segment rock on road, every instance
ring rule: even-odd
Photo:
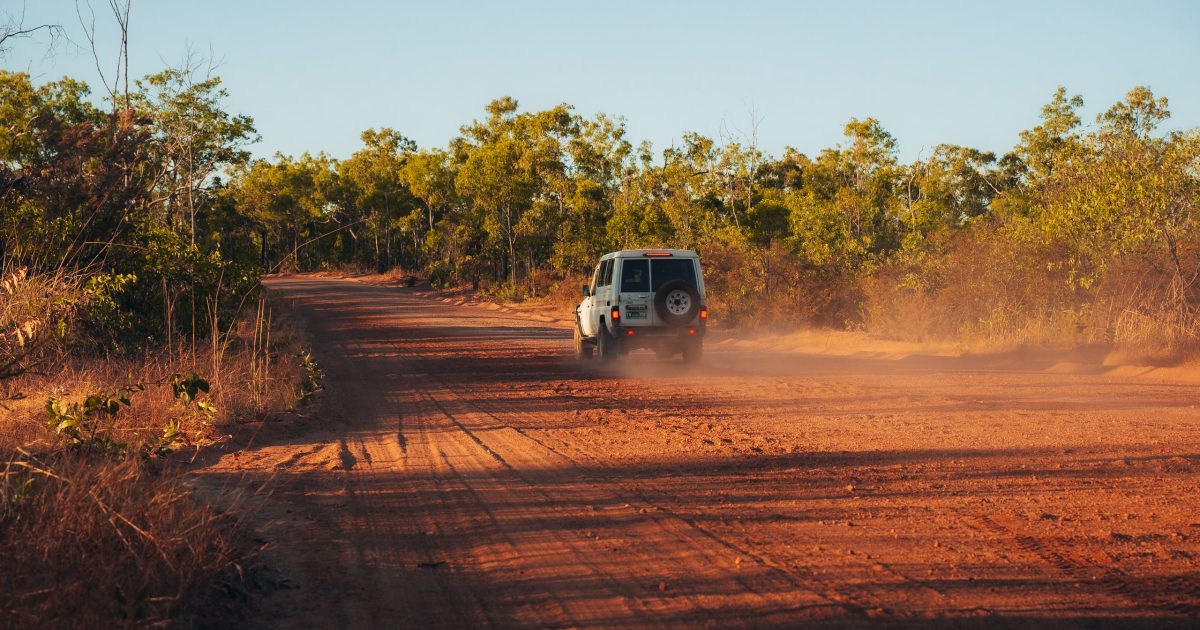
[[[283,627],[662,626],[853,626],[881,622],[903,626],[1009,627],[1190,626],[1200,612],[1200,413],[1196,382],[1178,378],[940,357],[840,356],[748,350],[734,344],[709,344],[703,365],[692,368],[637,352],[620,366],[576,365],[570,357],[570,330],[473,306],[452,306],[414,291],[337,278],[270,277],[269,291],[290,304],[311,333],[315,356],[326,372],[327,394],[309,428],[258,440],[198,472],[225,483],[267,486],[253,513],[271,540],[270,560],[290,587],[266,595],[259,611],[264,624]]]

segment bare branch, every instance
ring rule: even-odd
[[[61,25],[48,23],[34,26],[26,26],[26,6],[23,2],[20,16],[5,15],[7,24],[0,25],[0,57],[3,56],[6,44],[13,40],[33,37],[36,34],[43,31],[49,34],[51,47],[59,37],[64,37],[64,30]]]
[[[44,24],[28,28],[14,27],[4,27],[0,32],[0,48],[2,48],[9,39],[13,39],[30,36],[41,30],[46,30],[52,34],[61,33],[62,27],[55,24]]]
[[[79,0],[76,0],[76,14],[84,35],[88,42],[93,56],[94,63],[100,79],[114,104],[116,99],[116,83],[110,86],[101,66],[99,53],[96,46],[95,23],[95,13],[91,6],[90,2],[84,1],[89,13],[89,20],[85,21],[83,13],[80,7]]]
[[[109,0],[110,7],[121,31],[121,45],[118,57],[118,76],[123,75],[124,91],[124,101],[125,109],[130,108],[128,39],[130,15],[132,0],[125,0],[124,6],[120,6],[120,0]]]
[[[124,97],[123,102],[126,109],[130,106],[128,44],[128,31],[132,0],[124,0],[123,6],[120,0],[107,0],[120,32],[120,45],[116,60],[116,69],[111,85],[103,69],[97,45],[95,12],[89,0],[83,0],[89,16],[85,19],[79,0],[75,0],[76,14],[85,37],[89,44],[97,72],[113,104],[114,112],[118,106],[118,96],[123,90]]]

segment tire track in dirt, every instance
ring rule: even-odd
[[[986,515],[978,515],[973,518],[983,528],[998,536],[1014,541],[1019,548],[1071,579],[1079,582],[1096,584],[1113,594],[1127,599],[1139,607],[1163,610],[1193,618],[1200,616],[1200,608],[1193,603],[1180,601],[1166,593],[1146,588],[1129,580],[1119,571],[1109,567],[1101,566],[1078,556],[1066,545],[1056,542],[1051,538],[1041,538],[1022,532],[1017,524],[1003,525],[993,517]],[[1196,597],[1200,592],[1200,580],[1195,576],[1174,576],[1166,581],[1176,593]]]
[[[660,502],[651,500],[642,487],[625,484],[616,489],[615,499],[642,512],[654,512],[668,517],[655,519],[657,524],[668,530],[664,523],[670,522],[677,528],[692,531],[675,532],[675,538],[683,544],[700,549],[711,543],[726,549],[732,555],[722,559],[711,559],[707,562],[725,566],[744,557],[788,583],[786,587],[774,587],[776,591],[787,590],[807,592],[823,600],[816,604],[807,602],[798,607],[791,607],[775,602],[764,602],[757,607],[791,612],[827,609],[847,619],[864,619],[869,606],[875,615],[886,613],[873,607],[871,593],[867,592],[854,596],[830,588],[823,579],[813,571],[802,577],[798,567],[788,568],[783,564],[732,541],[706,528],[695,519],[678,514]],[[459,391],[471,392],[475,384],[461,371],[438,370],[435,374],[441,378],[440,387],[429,382],[422,390],[431,402],[441,405],[430,392],[435,389],[491,418],[497,425],[486,427],[489,437],[485,440],[461,422],[442,405],[441,411],[479,448],[500,465],[515,473],[519,470],[501,453],[524,452],[531,447],[526,444],[507,444],[499,447],[494,436],[495,429],[509,429],[578,471],[586,470],[582,464],[513,426],[481,406],[472,399],[455,393]],[[862,565],[861,573],[877,578],[879,572],[888,575],[898,581],[942,597],[938,590],[879,563],[868,566],[854,559],[853,563]],[[605,398],[600,407],[606,409],[619,409],[623,403],[619,397]],[[611,480],[601,476],[587,475],[581,481],[594,485],[611,484]],[[753,585],[738,578],[738,587],[745,593],[759,593]],[[661,562],[661,555],[645,557],[646,564]],[[563,383],[557,383],[553,391],[561,395],[565,392]],[[522,480],[532,487],[538,483],[525,476]],[[570,395],[573,400],[591,400],[586,396]],[[881,585],[872,590],[885,590],[887,585]],[[408,374],[405,378],[415,378],[415,374]],[[890,614],[903,611],[885,611]]]
[[[481,403],[453,393],[466,390],[470,382],[464,379],[451,377],[447,383],[447,372],[440,375],[445,386],[440,391],[455,397],[456,401],[471,407],[495,423],[486,430],[504,429],[531,443],[520,451],[527,452],[537,449],[571,467],[583,482],[595,486],[608,485],[618,501],[631,505],[638,504],[638,513],[652,513],[664,515],[668,518],[650,518],[655,524],[671,534],[682,544],[698,549],[706,547],[705,541],[713,543],[734,554],[726,562],[735,563],[742,557],[749,558],[768,572],[774,578],[785,580],[791,587],[811,594],[823,600],[821,604],[804,603],[799,609],[815,609],[826,605],[852,617],[864,618],[865,607],[850,597],[822,585],[815,575],[804,579],[763,555],[754,552],[709,530],[693,519],[679,514],[664,504],[651,499],[642,488],[632,484],[622,483],[614,484],[611,479],[592,473],[578,461],[507,422],[493,411],[484,408]],[[461,430],[468,434],[490,452],[495,452],[469,428],[455,421]],[[739,585],[748,592],[759,592],[755,584],[738,580]],[[504,407],[504,403],[491,400],[487,404]],[[520,414],[510,407],[507,413]]]
[[[441,554],[436,544],[409,522],[395,519],[396,514],[417,514],[426,522],[433,520],[428,501],[402,463],[419,469],[431,467],[428,461],[405,461],[405,454],[389,429],[389,409],[394,406],[391,373],[369,370],[370,364],[353,358],[369,355],[369,347],[352,339],[341,339],[342,359],[338,364],[348,391],[341,399],[343,417],[350,419],[340,441],[353,440],[357,451],[368,453],[361,466],[340,456],[340,491],[346,498],[344,527],[356,554],[337,568],[357,577],[350,585],[329,582],[326,576],[308,576],[310,581],[340,593],[343,627],[363,626],[380,627],[395,625],[437,627],[476,625],[485,619],[480,603],[457,580],[443,572],[418,570],[421,565],[435,566]],[[454,603],[448,609],[438,598]]]
[[[493,535],[503,539],[505,546],[504,552],[494,552],[487,562],[498,565],[521,557],[521,542],[508,532],[505,524],[490,505],[496,501],[488,501],[488,496],[499,492],[509,494],[502,500],[509,504],[523,501],[521,497],[512,495],[511,481],[512,468],[502,456],[483,445],[475,436],[462,432],[471,442],[466,445],[458,434],[447,433],[446,426],[459,423],[425,388],[416,388],[423,407],[437,409],[436,413],[422,413],[422,429],[427,435],[435,431],[439,437],[436,444],[433,440],[423,440],[431,450],[431,456],[439,462],[437,479],[444,497],[452,489],[469,496],[474,513],[483,515]],[[581,615],[563,598],[549,592],[542,595],[547,602],[540,605],[538,617],[540,623],[557,626],[570,626],[579,624]],[[574,553],[573,564],[586,569],[586,573],[598,574],[597,568]],[[460,508],[457,520],[466,521],[471,518]],[[471,480],[463,469],[473,472]],[[529,606],[529,602],[521,602],[519,606]],[[531,518],[519,513],[518,517]],[[607,586],[616,586],[614,581]],[[409,376],[416,379],[416,373]]]
[[[520,558],[519,541],[510,536],[500,519],[488,505],[502,502],[487,500],[486,494],[505,494],[504,501],[513,502],[513,468],[500,453],[491,449],[471,432],[448,432],[447,422],[461,425],[451,411],[423,388],[413,384],[421,382],[420,372],[409,365],[395,376],[410,385],[406,396],[411,418],[416,418],[415,435],[405,441],[423,445],[427,460],[435,463],[430,469],[427,482],[414,479],[413,483],[433,483],[439,506],[437,524],[430,517],[430,509],[421,510],[422,517],[431,532],[464,523],[482,513],[491,526],[487,534],[503,538],[507,548],[487,560],[493,565],[504,564],[504,558]],[[529,602],[522,602],[522,615],[509,616],[506,623],[515,623],[517,619],[539,619],[538,623],[554,626],[575,626],[589,619],[588,610],[571,612],[572,605],[551,593],[537,596],[549,600],[547,604],[530,606]],[[622,582],[612,578],[599,569],[584,555],[576,553],[562,565],[587,569],[584,579],[592,575],[605,577],[608,588],[616,592],[622,588]],[[455,560],[465,549],[441,546],[440,553],[416,566],[462,568],[465,563]],[[478,472],[497,466],[503,469],[500,473],[489,471],[486,482],[478,478]],[[473,547],[480,547],[479,536],[486,533],[476,530],[472,532]],[[629,614],[648,619],[649,610],[630,610]],[[638,599],[627,591],[623,600],[637,605]],[[368,453],[378,445],[378,440],[366,440]],[[560,535],[555,534],[558,543],[565,546],[570,543]],[[464,501],[449,501],[449,497],[470,497]],[[552,502],[554,498],[541,492],[545,501]],[[464,466],[476,475],[462,472]],[[406,466],[413,467],[409,456]],[[611,601],[604,608],[612,610]],[[367,529],[378,529],[373,523]]]
[[[283,564],[297,590],[282,591],[264,607],[262,623],[271,627],[465,627],[488,623],[479,603],[457,577],[443,572],[417,569],[440,555],[437,548],[410,519],[396,519],[397,514],[414,515],[432,523],[431,511],[441,507],[426,500],[428,495],[440,496],[421,487],[421,480],[409,474],[409,467],[420,469],[423,462],[407,461],[396,437],[393,410],[398,402],[387,387],[389,374],[369,370],[356,357],[364,356],[366,346],[331,334],[338,352],[323,354],[325,370],[342,386],[342,394],[325,407],[325,416],[341,420],[315,430],[307,437],[317,445],[296,447],[296,455],[276,465],[277,483],[272,484],[270,504],[287,507],[286,512],[300,518],[280,529],[271,561]]]
[[[561,456],[548,450],[541,454],[529,450],[529,444],[513,444],[511,439],[497,439],[494,432],[511,427],[487,427],[483,430],[471,430],[463,419],[465,401],[445,389],[436,389],[446,398],[440,398],[432,393],[433,387],[429,387],[424,393],[457,428],[482,450],[498,462],[512,477],[506,480],[508,494],[518,483],[538,496],[543,503],[543,510],[559,513],[556,505],[562,503],[618,505],[627,519],[648,510],[630,504],[627,497],[612,494],[609,490],[584,493],[576,491],[564,496],[544,490],[548,485],[554,487],[569,483],[577,487],[598,486],[606,480],[573,475],[568,479],[558,479],[551,485],[536,478],[537,470],[556,470],[561,463]],[[680,536],[669,527],[662,527],[674,539],[665,542],[647,532],[642,533],[635,548],[624,552],[634,557],[620,563],[633,567],[652,567],[660,565],[668,558],[693,554],[701,557],[705,566],[729,566],[732,562],[713,558],[711,553],[693,540]],[[622,591],[629,602],[638,602],[639,614],[636,618],[648,621],[653,619],[652,612],[641,599],[654,591],[654,580],[632,591],[622,583],[634,585],[647,580],[639,579],[635,572],[609,563],[603,568],[584,554],[575,561],[589,567],[615,590]],[[695,620],[720,618],[720,608],[744,610],[747,604],[723,601],[711,608],[694,599],[687,608],[698,614]],[[775,604],[765,610],[784,610],[749,584],[737,577],[739,596],[757,596],[763,599],[752,604],[752,609]],[[570,519],[582,520],[589,515],[568,511],[560,516]],[[516,466],[498,453],[518,453]],[[586,554],[596,555],[599,545],[586,542]],[[574,549],[576,543],[555,534],[556,538]],[[655,517],[652,522],[661,527],[664,523]],[[649,599],[661,599],[663,595],[650,595]],[[489,434],[486,439],[479,436],[484,430]],[[736,625],[738,620],[727,619]]]
[[[800,565],[794,564],[789,568],[787,562],[772,558],[768,554],[751,551],[748,547],[735,543],[705,527],[695,519],[674,512],[663,503],[649,497],[652,490],[641,485],[625,485],[626,490],[648,504],[685,522],[713,541],[751,558],[756,562],[779,572],[798,587],[826,596],[831,602],[846,605],[854,614],[862,614],[875,606],[872,599],[860,596],[855,596],[822,585],[825,581],[812,572],[805,576],[800,575]],[[839,562],[857,564],[867,574],[884,574],[912,588],[924,591],[937,598],[944,598],[946,593],[925,581],[908,575],[886,564],[841,558]],[[565,382],[554,385],[554,391],[572,400],[586,400],[586,397],[578,395],[573,387]],[[518,427],[513,429],[517,431],[580,468],[580,463],[534,437],[528,435]],[[608,409],[620,409],[623,401],[619,398],[603,398],[604,407]],[[817,540],[810,538],[798,539],[800,546],[816,547]],[[698,406],[703,407],[712,400],[697,401]],[[600,463],[600,458],[585,454],[590,459]],[[519,413],[509,406],[508,414]],[[503,407],[504,402],[488,401]],[[701,426],[702,422],[694,422],[694,426]],[[892,610],[887,613],[906,612]],[[499,423],[503,421],[493,414]],[[884,584],[878,590],[886,588]]]
[[[985,531],[1003,540],[1013,540],[1022,549],[1039,557],[1057,570],[1058,574],[1081,582],[1098,584],[1105,590],[1128,601],[1133,609],[1156,609],[1187,617],[1197,617],[1200,611],[1197,599],[1200,594],[1200,574],[1165,576],[1148,585],[1144,580],[1132,580],[1120,570],[1081,560],[1072,560],[1066,547],[1048,545],[1031,536],[1015,533],[1002,528],[983,527],[973,529]],[[928,581],[899,570],[887,563],[878,561],[863,563],[854,557],[840,561],[848,569],[853,565],[865,567],[894,579],[895,584],[880,582],[868,588],[857,586],[853,589],[858,595],[838,594],[868,610],[896,584],[905,584],[912,590],[926,591],[936,601],[948,602],[948,593]],[[555,384],[554,390],[569,400],[583,400],[588,398],[568,382]],[[602,396],[594,401],[607,410],[620,410],[623,405],[622,397]],[[908,610],[901,608],[888,608],[881,612],[891,617],[922,614],[922,610]],[[1071,491],[1067,485],[1043,482],[1040,489],[1045,492],[1064,493]],[[721,401],[721,394],[716,393],[696,402],[698,407]],[[785,561],[774,561],[782,570],[797,573],[797,565]],[[979,521],[976,513],[961,512],[958,516],[966,522]],[[976,611],[994,613],[987,608],[972,607],[959,609],[960,613],[969,614]],[[1103,577],[1095,578],[1097,572]]]

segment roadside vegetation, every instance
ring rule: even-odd
[[[80,338],[79,324],[93,307],[85,291],[68,283],[48,286],[44,275],[29,275],[22,269],[4,273],[0,309],[6,316],[25,311],[0,342],[0,360],[10,367],[0,382],[0,564],[0,615],[13,627],[142,627],[167,622],[182,627],[223,625],[244,617],[243,600],[256,549],[237,524],[238,496],[197,495],[185,482],[186,462],[206,445],[227,439],[237,423],[263,420],[272,412],[292,408],[314,390],[318,375],[290,326],[271,325],[271,309],[264,301],[232,327],[192,349],[189,344],[97,352],[94,337]]]
[[[1140,358],[1180,358],[1196,349],[1200,228],[1195,204],[1200,187],[1200,132],[1168,130],[1168,101],[1138,86],[1089,124],[1079,118],[1083,99],[1060,87],[1041,109],[1041,124],[1021,133],[1014,148],[1003,156],[959,145],[939,145],[907,165],[897,159],[897,142],[875,118],[849,120],[843,143],[808,156],[791,148],[778,157],[757,150],[754,129],[744,138],[711,138],[690,132],[663,151],[627,139],[622,119],[602,114],[584,118],[566,104],[545,111],[523,112],[511,97],[495,100],[444,147],[421,148],[390,128],[363,132],[364,147],[344,161],[319,154],[241,162],[222,194],[244,233],[252,234],[264,270],[280,264],[304,270],[348,266],[379,271],[400,267],[427,275],[435,285],[470,285],[507,300],[574,291],[600,253],[623,247],[696,248],[706,260],[715,321],[734,326],[783,328],[809,326],[864,330],[903,340],[958,340],[987,347],[1100,344],[1121,348]]]
[[[258,421],[296,406],[314,392],[319,374],[298,336],[259,291],[259,252],[241,231],[244,222],[229,201],[223,173],[248,161],[244,146],[256,138],[251,118],[225,113],[219,80],[189,68],[168,70],[130,83],[113,81],[99,98],[82,82],[67,78],[36,85],[24,74],[0,70],[0,568],[0,627],[81,627],[216,626],[238,621],[245,612],[237,606],[256,548],[237,526],[237,496],[201,495],[183,477],[186,462],[205,445],[227,439],[238,423]],[[10,32],[0,29],[0,53]]]

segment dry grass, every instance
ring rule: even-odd
[[[1181,248],[1193,268],[1183,275],[1174,273],[1168,261],[1145,255],[1111,261],[1090,284],[1072,280],[1061,261],[1063,255],[1050,246],[1022,244],[989,234],[966,233],[946,253],[915,261],[902,261],[885,266],[864,282],[867,308],[866,327],[871,332],[906,341],[956,341],[977,350],[1000,351],[1021,348],[1071,349],[1088,346],[1109,348],[1115,361],[1171,365],[1195,357],[1200,345],[1200,287],[1196,282],[1196,266],[1200,261],[1196,247]]]
[[[155,455],[168,425],[180,432],[167,443],[174,449],[196,448],[223,438],[227,425],[292,408],[313,387],[302,340],[289,320],[261,300],[230,328],[210,333],[211,338],[139,356],[115,357],[67,355],[49,373],[36,369],[4,381],[6,399],[0,409],[0,567],[0,627],[121,627],[221,625],[237,616],[229,604],[252,549],[245,544],[233,517],[193,494],[170,463]],[[138,384],[114,416],[105,416],[96,424],[104,438],[123,445],[119,450],[76,445],[50,427],[45,406],[49,397],[76,403],[93,394],[116,392]],[[212,389],[199,399],[216,407],[213,414],[177,397],[171,382],[192,372],[208,379]],[[216,497],[221,505],[236,505],[234,497]],[[35,279],[23,286],[42,287]]]
[[[1143,258],[1125,261],[1111,267],[1097,290],[1099,297],[1091,311],[1091,327],[1106,330],[1108,340],[1122,359],[1134,362],[1166,364],[1179,363],[1200,356],[1200,287],[1197,282],[1200,271],[1200,247],[1195,243],[1187,243],[1180,246],[1180,257],[1186,266],[1182,274],[1173,273],[1171,266],[1159,261]]]
[[[952,244],[948,252],[899,261],[883,267],[864,282],[866,297],[866,330],[904,341],[958,340],[975,348],[998,350],[1024,346],[1049,347],[1070,347],[1095,341],[1080,324],[1077,306],[1081,298],[1072,292],[1066,275],[1045,262],[1053,257],[985,234],[968,233]]]
[[[4,386],[6,382],[31,370],[50,370],[56,368],[56,361],[63,357],[64,345],[56,329],[56,320],[71,317],[74,306],[81,298],[83,284],[80,278],[64,272],[44,274],[30,274],[27,268],[7,263],[0,264],[0,402],[11,396]]]
[[[221,425],[258,418],[270,412],[291,409],[303,396],[302,389],[308,376],[304,369],[304,344],[292,323],[264,301],[260,302],[252,315],[239,320],[228,333],[196,345],[194,354],[189,346],[164,349],[139,357],[76,357],[60,366],[55,374],[28,374],[9,380],[8,390],[20,398],[5,402],[6,409],[0,409],[0,445],[17,445],[43,452],[55,447],[58,439],[47,430],[45,404],[49,397],[76,402],[95,392],[111,392],[130,385],[142,385],[146,389],[130,394],[131,405],[121,409],[110,426],[113,438],[133,444],[161,431],[169,418],[178,421],[189,444],[201,445],[220,436]],[[216,407],[216,414],[204,414],[178,401],[171,390],[172,375],[196,373],[210,381],[211,391],[203,397]]]
[[[581,286],[589,282],[589,278],[583,275],[560,278],[544,276],[538,278],[537,288],[527,295],[520,301],[533,308],[544,311],[555,316],[568,319],[572,318],[575,308],[582,299]]]
[[[0,480],[0,567],[0,615],[8,627],[146,627],[170,623],[183,626],[208,625],[225,616],[221,600],[237,584],[248,549],[231,518],[200,501],[171,475],[156,473],[135,459],[98,461],[76,455],[62,454],[43,458],[17,457],[9,461]]]
[[[745,241],[711,243],[703,252],[703,264],[712,325],[745,328],[761,332],[767,330],[784,330],[815,326],[845,329],[858,322],[861,293],[856,279],[849,272],[833,267],[807,266],[797,261],[784,246],[777,244],[768,248],[752,247]]]

